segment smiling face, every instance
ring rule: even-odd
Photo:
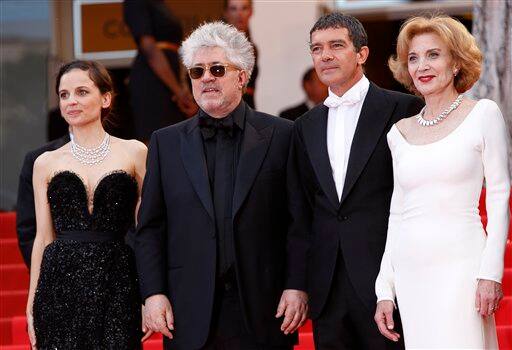
[[[191,79],[194,98],[201,109],[211,116],[221,118],[227,115],[237,107],[241,100],[243,88],[247,81],[247,75],[245,71],[236,69],[232,63],[227,60],[224,50],[219,47],[199,48],[194,56],[192,67],[196,66],[200,66],[204,67],[219,63],[229,65],[229,67],[226,71],[224,76],[220,77],[214,77],[207,68],[202,77],[195,79]]]
[[[414,36],[411,41],[408,56],[408,71],[413,81],[415,88],[424,96],[441,93],[450,89],[455,89],[454,84],[454,76],[458,70],[447,45],[441,39],[436,33],[425,33]]]
[[[363,66],[368,56],[369,51],[368,47],[364,46],[357,52],[346,28],[329,28],[322,30],[317,30],[311,34],[311,40],[310,49],[316,71],[321,81],[326,85],[330,87],[333,92],[340,96],[361,79],[363,72]]]
[[[89,78],[89,72],[79,69],[73,69],[61,76],[58,92],[59,103],[61,114],[70,126],[81,126],[101,119],[101,113],[103,108],[109,108],[111,101],[111,93],[106,93],[102,95],[100,91],[93,81]]]

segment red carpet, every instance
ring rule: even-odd
[[[24,265],[18,249],[15,230],[15,213],[0,213],[0,350],[27,350],[28,338],[26,332],[25,309],[29,279],[28,271]],[[503,288],[505,296],[496,315],[496,319],[500,349],[505,350],[512,350],[512,240],[508,240],[505,259],[505,275],[503,281]],[[294,350],[313,350],[314,346],[310,322],[300,330],[299,344]],[[144,344],[144,350],[162,350],[162,344],[161,335],[155,335]],[[486,222],[485,208],[481,202],[482,221]],[[509,238],[512,237],[509,230]]]

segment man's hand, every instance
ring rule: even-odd
[[[396,342],[400,339],[400,334],[393,330],[394,328],[393,313],[394,309],[394,305],[393,301],[387,300],[382,301],[378,302],[374,319],[377,324],[379,330],[381,334],[392,341]]]
[[[167,297],[162,294],[157,294],[146,298],[144,310],[144,321],[147,331],[159,332],[170,339],[174,338],[171,331],[174,331],[174,319],[171,305]]]
[[[503,293],[502,288],[500,283],[490,280],[486,280],[480,279],[478,283],[475,302],[475,306],[477,310],[481,316],[489,316],[493,314],[498,308],[499,303],[503,297]]]
[[[145,341],[151,337],[154,332],[146,327],[145,321],[145,317],[144,310],[145,308],[143,304],[141,308],[142,320],[142,331],[144,334],[144,335],[141,340],[141,343],[145,342]]]
[[[285,335],[296,331],[299,327],[303,325],[307,318],[308,308],[308,297],[306,293],[300,290],[288,289],[283,291],[277,310],[276,319],[285,315],[281,328]]]

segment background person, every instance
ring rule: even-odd
[[[35,160],[42,154],[48,151],[52,151],[61,147],[70,141],[69,131],[64,136],[52,141],[37,149],[29,152],[25,156],[19,178],[19,182],[17,195],[16,228],[19,248],[25,264],[30,271],[31,256],[33,244],[36,234],[36,218],[34,200],[33,175],[33,168]]]
[[[224,8],[224,19],[227,23],[232,25],[240,31],[244,32],[254,48],[255,60],[254,68],[248,83],[244,90],[243,99],[251,108],[255,108],[255,101],[254,99],[257,79],[259,71],[258,64],[258,50],[254,43],[252,42],[249,27],[249,22],[253,12],[253,7],[252,0],[223,0]]]
[[[304,73],[302,80],[302,86],[304,91],[306,95],[306,100],[302,103],[296,106],[287,109],[281,112],[278,116],[294,121],[299,117],[311,109],[318,104],[324,101],[328,94],[327,86],[322,83],[318,77],[318,76],[313,66]]]
[[[124,11],[124,20],[130,29],[138,48],[138,53],[132,65],[129,84],[134,122],[135,134],[139,140],[147,142],[152,132],[160,128],[182,121],[189,115],[193,115],[197,109],[188,91],[180,82],[180,67],[178,53],[179,45],[183,36],[183,32],[180,22],[170,11],[163,0],[126,0],[123,5]]]

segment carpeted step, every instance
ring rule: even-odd
[[[16,345],[21,344],[29,344],[29,339],[27,331],[27,324],[25,316],[16,316],[12,318],[11,326],[12,338],[12,344]]]
[[[512,237],[511,239],[512,235],[509,231],[509,239],[507,242],[505,253],[505,267],[508,268],[512,268]]]
[[[16,217],[15,212],[1,212],[0,215],[0,239],[7,238],[16,238]]]
[[[28,270],[24,264],[0,264],[0,282],[1,290],[3,291],[28,290],[29,286],[29,274]]]
[[[501,326],[512,326],[512,296],[508,296],[503,298],[503,299],[500,303],[499,308],[495,315],[496,325]]]
[[[0,350],[28,350],[30,349],[28,344],[26,345],[0,345]]]
[[[313,333],[311,332],[300,332],[299,335],[299,344],[298,344],[301,348],[308,349],[314,349]]]
[[[18,242],[17,238],[4,238],[0,240],[0,264],[23,264],[23,260],[18,246]]]
[[[153,337],[145,342],[144,342],[143,346],[143,350],[162,350],[163,348],[163,343],[162,339],[153,339]]]
[[[0,318],[25,315],[28,291],[27,290],[19,291],[5,291],[1,290],[0,293]]]
[[[502,350],[512,350],[512,325],[507,325],[509,326],[498,326],[497,329],[498,337],[499,349]]]
[[[12,344],[12,336],[11,323],[12,319],[10,318],[1,318],[0,321],[0,345],[7,345]]]
[[[309,318],[305,323],[299,330],[301,332],[312,332],[312,322]]]
[[[503,280],[502,281],[502,285],[504,296],[512,296],[512,267],[509,267],[504,270]]]

